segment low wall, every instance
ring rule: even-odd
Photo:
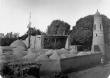
[[[40,71],[41,74],[46,75],[52,74],[57,72],[60,73],[58,72],[68,73],[75,72],[75,71],[87,68],[93,65],[99,64],[101,60],[101,53],[95,53],[97,54],[85,55],[72,57],[58,60],[51,60],[41,61],[40,64],[41,64]]]
[[[47,60],[43,61],[38,62],[41,64],[40,71],[40,75],[50,75],[55,73],[56,72],[61,72],[60,61],[61,60]]]
[[[61,59],[60,63],[61,65],[61,71],[65,73],[66,72],[67,73],[76,71],[88,68],[94,65],[96,65],[100,63],[101,59],[101,53],[97,53],[95,54],[85,55],[73,57],[64,59]]]

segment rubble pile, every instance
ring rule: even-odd
[[[16,40],[18,41],[14,41],[10,46],[1,46],[0,49],[0,69],[3,67],[1,67],[3,63],[8,61],[12,63],[12,64],[16,62],[18,63],[19,62],[21,63],[25,61],[29,63],[30,61],[38,64],[41,65],[40,70],[42,72],[53,71],[51,72],[56,71],[62,71],[62,67],[65,69],[68,69],[68,65],[65,65],[69,63],[70,63],[69,66],[70,67],[72,66],[71,61],[73,61],[74,61],[76,68],[77,66],[77,64],[81,63],[77,61],[77,59],[73,60],[74,58],[71,59],[71,57],[75,57],[80,56],[93,54],[91,53],[94,53],[90,51],[86,52],[88,51],[82,52],[78,52],[77,49],[76,51],[74,47],[70,47],[69,49],[61,48],[63,49],[35,49],[31,47],[32,48],[27,48],[26,44],[21,40]],[[65,62],[65,58],[67,58],[69,59],[67,60]],[[81,60],[83,61],[85,59],[78,59]],[[64,68],[62,64],[65,64],[64,66]],[[83,64],[82,61],[81,64]],[[70,60],[69,62],[68,60],[69,60]]]
[[[21,40],[17,40],[13,42],[10,46],[10,47],[15,48],[19,46],[22,46],[26,51],[27,47],[23,41]]]
[[[79,56],[83,55],[87,55],[92,54],[89,50],[89,52],[78,52],[72,47],[71,46],[69,50],[68,48],[68,50],[64,48],[60,49],[52,50],[54,49],[44,49],[36,50],[32,48],[27,49],[26,44],[21,40],[17,40],[13,42],[10,46],[0,47],[0,55],[4,55],[4,56],[0,57],[0,59],[4,57],[5,56],[5,59],[7,56],[7,59],[11,59],[11,58],[15,60],[18,59],[16,60],[20,59],[18,60],[22,59],[26,59],[29,60],[29,59],[37,61],[44,60],[58,60],[71,57]]]

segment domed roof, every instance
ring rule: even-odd
[[[13,43],[11,43],[10,47],[14,47],[21,46],[25,48],[27,48],[25,44],[22,40],[18,40],[14,41]]]

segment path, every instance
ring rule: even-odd
[[[110,61],[109,63],[103,66],[104,65],[100,66],[102,65],[95,67],[85,70],[77,72],[76,72],[69,74],[69,78],[108,78],[108,77],[110,74]],[[110,78],[110,77],[109,76],[109,78]]]

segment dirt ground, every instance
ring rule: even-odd
[[[109,63],[105,65],[101,65],[88,69],[82,71],[76,72],[74,72],[68,75],[69,77],[70,78],[110,78],[109,75],[110,77],[110,61]]]

